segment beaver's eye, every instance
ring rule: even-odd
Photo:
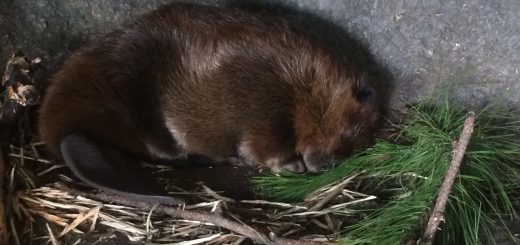
[[[359,101],[364,102],[373,102],[375,99],[375,93],[373,89],[369,87],[362,87],[364,88],[359,88],[356,92],[356,97]]]

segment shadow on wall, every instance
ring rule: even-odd
[[[300,28],[308,34],[321,41],[335,53],[341,56],[358,69],[364,70],[370,79],[378,94],[378,102],[382,105],[386,105],[392,92],[393,88],[392,84],[393,78],[390,72],[385,65],[377,61],[366,46],[360,41],[345,30],[345,28],[326,19],[316,14],[291,5],[273,1],[227,0],[224,5],[229,7],[233,7],[252,12],[259,12],[265,14],[269,14],[286,20],[290,23]]]

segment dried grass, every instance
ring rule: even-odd
[[[80,185],[64,165],[56,164],[50,160],[41,158],[38,149],[41,144],[37,142],[20,147],[11,146],[8,158],[8,203],[12,203],[8,212],[12,244],[20,244],[37,239],[52,244],[79,244],[81,239],[92,234],[113,230],[124,234],[131,241],[141,241],[147,244],[239,244],[249,239],[240,235],[207,223],[191,220],[178,219],[145,211],[130,207],[105,203],[85,197],[72,195],[53,185],[54,182],[61,181],[76,186]],[[328,186],[308,196],[304,202],[293,204],[260,200],[236,200],[223,196],[219,192],[201,184],[198,190],[178,190],[178,192],[194,195],[199,202],[184,206],[185,209],[209,212],[220,212],[236,221],[274,234],[278,237],[290,237],[314,241],[332,242],[339,238],[339,233],[345,222],[357,214],[350,207],[372,201],[375,197],[345,189],[346,184],[357,176],[348,176],[342,181]],[[45,234],[35,229],[35,222],[38,218],[45,221]],[[155,169],[158,173],[167,170],[164,166],[159,166]],[[75,239],[66,239],[69,235]]]

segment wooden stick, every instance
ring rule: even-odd
[[[168,215],[174,217],[190,220],[199,221],[205,223],[210,223],[222,227],[251,239],[259,243],[273,245],[279,244],[290,245],[324,245],[328,243],[312,241],[295,240],[277,237],[272,233],[268,235],[262,233],[245,224],[225,218],[219,214],[214,214],[202,212],[181,209],[169,206],[160,205],[156,206],[152,203],[143,202],[135,200],[130,200],[122,196],[118,196],[104,192],[92,193],[86,192],[72,188],[63,183],[56,183],[55,185],[60,189],[73,195],[83,196],[92,199],[110,203],[133,207],[148,211],[153,209],[155,213]]]
[[[8,228],[6,224],[6,215],[5,217],[6,212],[5,207],[6,207],[5,203],[5,190],[3,185],[4,181],[6,165],[6,161],[4,152],[4,148],[8,143],[8,126],[0,124],[0,244],[7,244],[7,234],[8,234],[7,230]]]
[[[430,217],[420,243],[426,245],[431,245],[434,241],[436,232],[441,221],[444,220],[443,216],[453,184],[459,171],[462,160],[464,156],[472,134],[475,120],[475,115],[473,111],[470,111],[467,115],[459,141],[455,143],[452,159],[448,170],[444,180],[440,188],[433,211]]]

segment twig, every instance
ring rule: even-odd
[[[60,234],[59,232],[58,238],[62,237],[69,232],[75,228],[79,225],[84,221],[94,216],[99,213],[100,208],[101,210],[102,205],[99,205],[85,212],[79,214],[75,220],[64,228],[64,229]]]
[[[13,241],[17,244],[15,245],[21,245],[20,238],[19,240],[17,229],[16,231],[16,226],[15,226],[13,218],[10,218],[10,222],[8,223],[10,223],[11,231],[13,238],[10,240],[15,240]]]
[[[320,210],[329,202],[334,198],[340,194],[341,194],[343,190],[354,178],[358,177],[361,173],[357,173],[353,175],[342,181],[332,188],[331,187],[331,191],[316,204],[307,211],[316,211]]]
[[[10,153],[7,155],[14,157],[18,157],[22,159],[31,160],[43,163],[52,164],[52,162],[48,160],[36,158],[27,156],[27,155],[18,154],[14,153]],[[22,149],[24,148],[20,148],[20,152]],[[63,166],[65,166],[64,164]]]
[[[4,152],[4,148],[8,143],[8,130],[6,125],[0,125],[0,244],[7,244],[7,231],[6,218],[5,213],[6,215],[5,204],[4,179],[6,172],[6,161]]]
[[[210,223],[222,227],[261,243],[273,245],[277,244],[292,245],[323,245],[328,243],[311,241],[295,240],[277,237],[273,234],[266,235],[256,230],[251,227],[241,223],[227,219],[218,214],[205,213],[196,211],[186,210],[168,206],[160,205],[155,207],[154,213],[159,214],[165,214],[174,217],[190,220],[201,221],[199,222]],[[55,183],[56,186],[69,194],[76,195],[111,203],[115,203],[121,205],[133,207],[148,211],[154,208],[155,204],[134,200],[130,200],[122,196],[117,196],[104,192],[90,193],[71,188],[63,183]]]
[[[459,141],[455,144],[451,163],[444,180],[440,188],[433,211],[430,217],[421,240],[421,244],[428,245],[432,244],[434,241],[435,235],[441,220],[444,220],[443,216],[445,209],[453,184],[458,172],[472,134],[475,119],[475,115],[473,111],[470,111],[467,115]]]

